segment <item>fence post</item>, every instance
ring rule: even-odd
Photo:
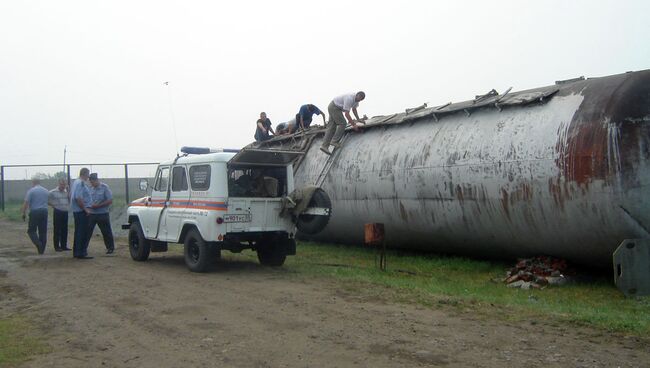
[[[66,165],[67,167],[67,175],[68,189],[68,193],[70,193],[70,185],[72,184],[71,181],[70,165]]]
[[[4,166],[0,166],[0,199],[2,212],[6,211],[5,210],[5,195],[4,191],[5,187],[4,178]]]
[[[129,192],[128,173],[128,164],[124,164],[125,185],[125,190],[126,202],[127,206],[130,202],[129,197]]]

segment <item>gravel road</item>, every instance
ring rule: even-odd
[[[482,367],[644,367],[650,366],[650,348],[637,338],[614,335],[595,330],[548,324],[543,321],[509,323],[448,308],[436,309],[400,304],[372,297],[361,297],[345,291],[340,281],[321,280],[280,269],[270,269],[253,262],[238,260],[221,261],[217,271],[205,274],[189,273],[179,254],[153,254],[149,261],[142,263],[131,261],[124,241],[119,241],[116,255],[104,256],[102,240],[94,237],[90,247],[94,260],[74,260],[69,253],[54,253],[51,247],[40,257],[26,237],[24,223],[0,222],[0,317],[20,313],[33,319],[53,351],[25,363],[27,367],[413,367],[421,366]]]

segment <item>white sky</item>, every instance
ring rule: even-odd
[[[176,152],[169,95],[170,91],[179,145],[239,148],[253,140],[254,125],[260,111],[266,111],[274,125],[293,117],[302,103],[313,103],[325,110],[334,95],[363,89],[368,96],[358,110],[370,116],[392,113],[427,102],[434,105],[470,99],[493,88],[502,91],[511,86],[518,90],[551,84],[556,80],[582,76],[600,76],[650,68],[650,1],[336,1],[183,1],[6,1],[0,3],[0,164],[61,162],[64,144],[68,146],[69,162],[161,161],[171,158]]]

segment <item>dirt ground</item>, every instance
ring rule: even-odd
[[[69,253],[55,253],[50,246],[45,255],[39,257],[25,235],[25,224],[0,221],[0,318],[17,313],[25,314],[34,320],[52,349],[51,353],[38,356],[23,365],[29,367],[404,367],[425,366],[482,367],[650,367],[650,348],[636,338],[612,335],[595,330],[551,325],[542,322],[515,324],[452,311],[443,311],[361,297],[343,292],[337,282],[312,279],[242,261],[222,261],[219,270],[204,274],[189,273],[179,255],[153,254],[147,263],[131,261],[124,241],[119,242],[115,256],[105,256],[100,238],[94,238],[89,250],[94,260],[74,260]]]

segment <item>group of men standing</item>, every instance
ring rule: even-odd
[[[328,111],[330,119],[327,125],[325,115],[319,108],[312,104],[308,104],[302,105],[294,118],[284,123],[278,124],[277,128],[277,132],[273,130],[272,125],[265,112],[260,113],[260,118],[256,123],[255,140],[259,142],[268,140],[274,136],[293,133],[298,129],[304,130],[309,128],[314,115],[321,115],[323,119],[323,124],[327,126],[327,131],[324,137],[320,150],[327,154],[332,154],[329,150],[329,146],[339,147],[347,123],[350,123],[354,130],[358,130],[357,122],[361,122],[357,110],[359,102],[365,99],[365,94],[362,90],[358,92],[346,94],[335,97],[330,103],[328,107]],[[351,110],[356,119],[351,118],[350,112]]]
[[[73,256],[77,259],[93,259],[88,254],[88,245],[95,227],[99,227],[103,237],[107,255],[114,252],[114,240],[109,215],[109,211],[113,198],[112,193],[108,185],[100,181],[96,173],[91,174],[87,168],[81,168],[79,178],[75,179],[68,192],[67,181],[63,178],[59,179],[57,187],[49,191],[40,185],[40,179],[36,178],[32,179],[32,187],[27,192],[22,209],[23,220],[25,221],[27,210],[29,210],[28,236],[37,248],[39,254],[43,254],[46,248],[48,215],[48,205],[53,207],[53,236],[54,248],[57,252],[70,250],[67,245],[68,231],[68,215],[71,210],[74,218],[74,229]]]

